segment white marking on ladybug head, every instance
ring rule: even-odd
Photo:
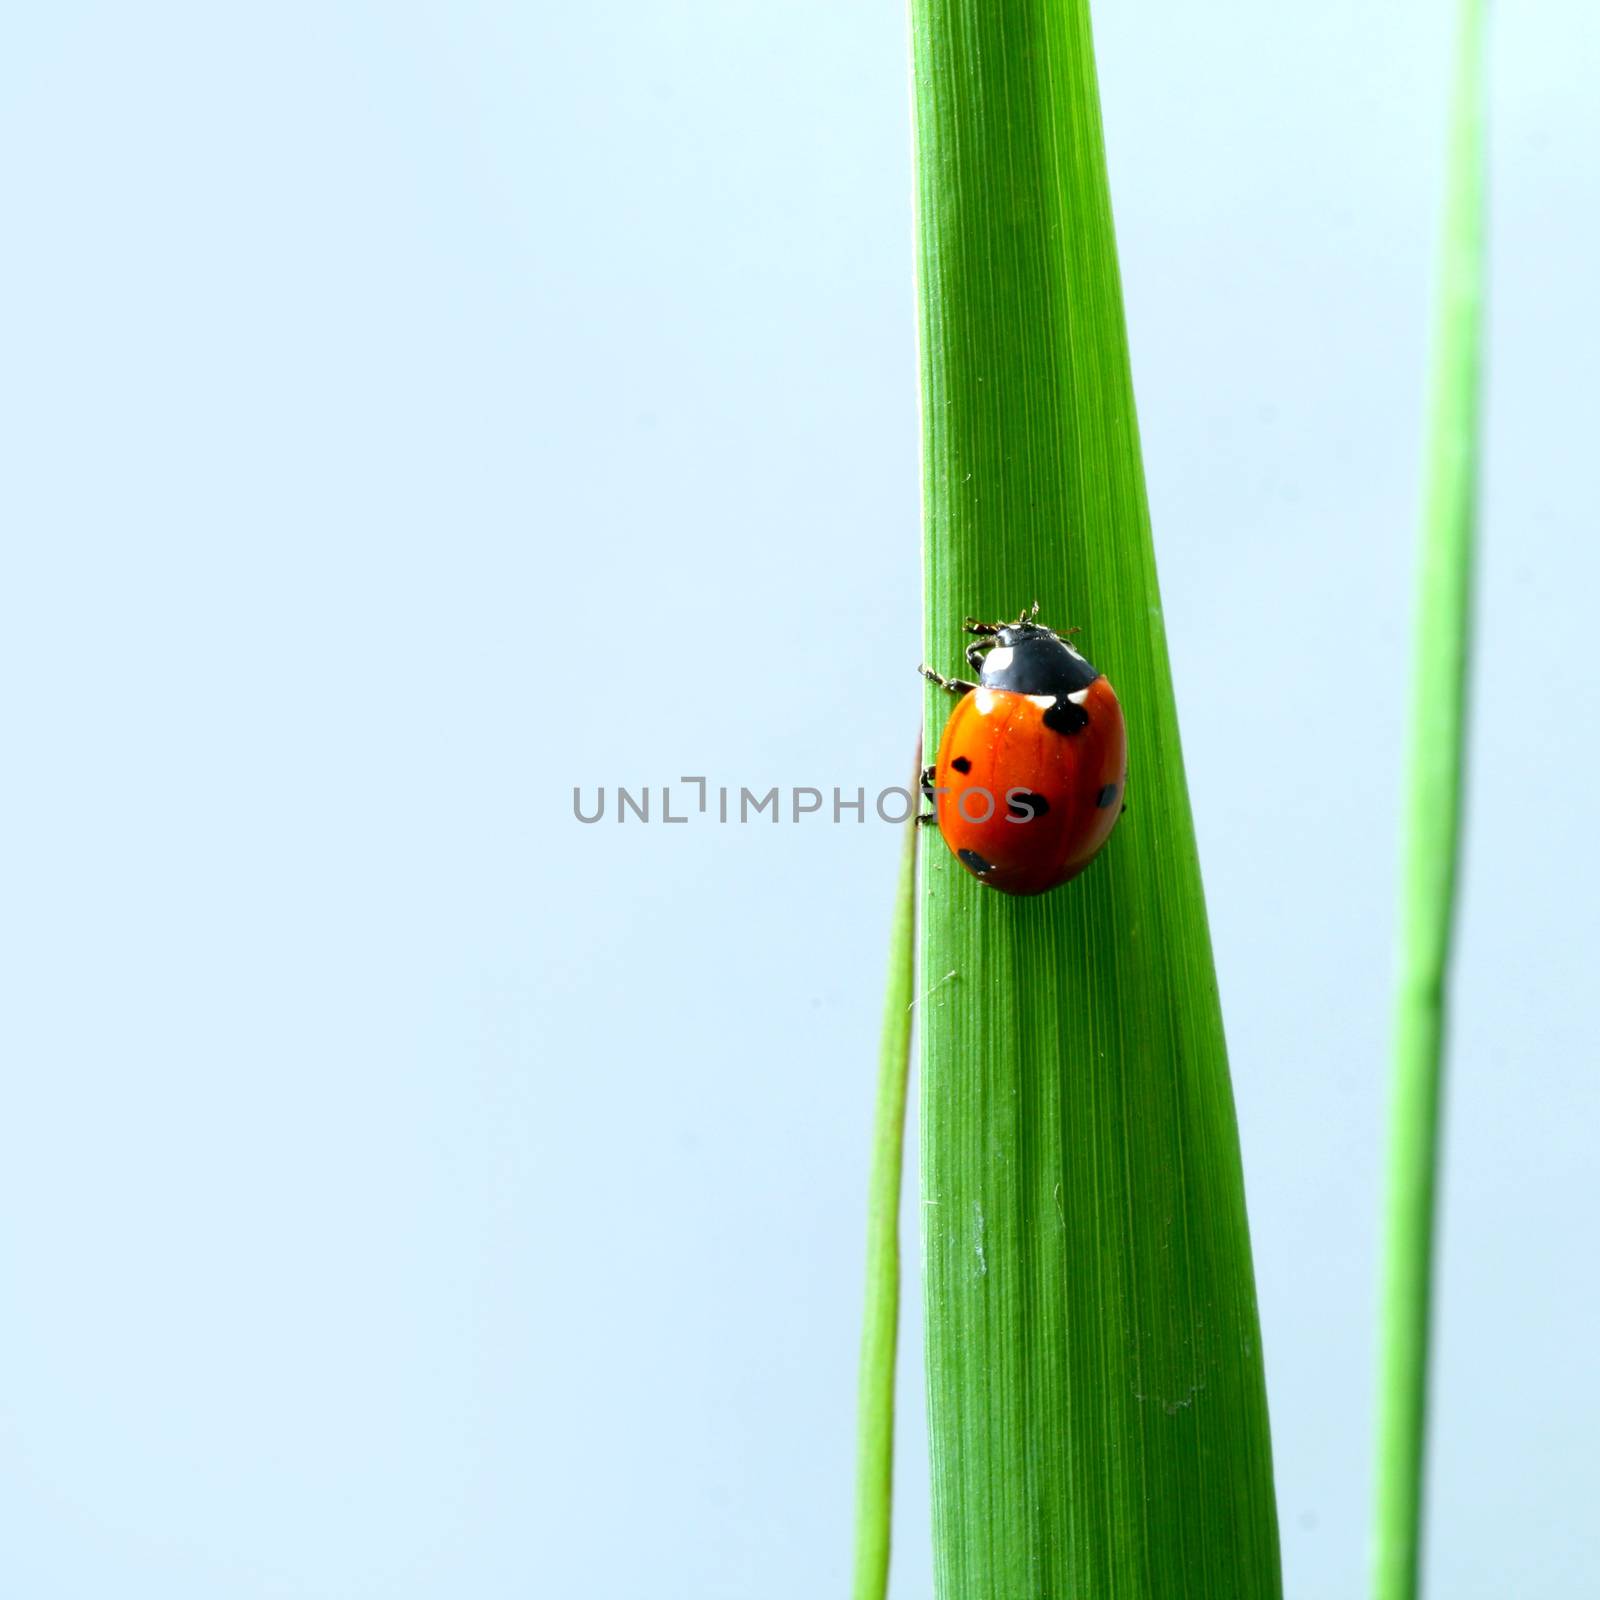
[[[997,673],[1005,671],[1011,667],[1014,656],[1014,649],[1009,646],[997,646],[984,657],[983,671]]]

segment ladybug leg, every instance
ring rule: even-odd
[[[1002,624],[981,622],[969,617],[963,620],[963,630],[968,633],[981,636],[966,648],[965,655],[968,664],[975,671],[981,672],[984,654],[993,646],[993,639],[1000,631]]]
[[[964,680],[946,678],[924,665],[917,670],[926,678],[951,692],[959,695],[968,693],[978,687],[975,683]]]
[[[932,812],[918,814],[914,819],[915,824],[920,825],[928,825],[936,823],[937,819],[936,813]]]
[[[1036,601],[1030,609],[1025,609],[1020,615],[1016,623],[991,623],[981,622],[969,617],[963,620],[963,628],[965,632],[982,636],[992,636],[997,634],[1004,628],[1027,624],[1038,612],[1039,606]],[[1082,631],[1080,627],[1053,630],[1062,638],[1075,636]]]

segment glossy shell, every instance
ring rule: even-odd
[[[1108,681],[1073,651],[1086,683],[1068,694],[1032,694],[981,685],[958,700],[942,734],[934,775],[936,812],[940,832],[957,859],[983,883],[1010,894],[1028,895],[1046,892],[1080,873],[1106,842],[1122,810],[1127,760],[1126,729],[1120,705]]]

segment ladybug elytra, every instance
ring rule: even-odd
[[[1127,750],[1126,728],[1119,701],[1106,679],[1073,645],[1025,612],[1015,624],[965,623],[965,631],[978,636],[965,652],[978,681],[948,679],[923,666],[924,676],[959,696],[944,729],[935,764],[923,771],[923,790],[935,809],[918,820],[935,822],[952,853],[981,883],[1014,895],[1043,893],[1080,874],[1107,841],[1123,809]]]

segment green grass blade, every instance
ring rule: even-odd
[[[924,435],[926,660],[947,673],[960,668],[962,615],[1008,616],[1038,598],[1045,622],[1083,627],[1080,643],[1119,691],[1130,730],[1129,810],[1103,855],[1081,879],[1037,900],[1008,899],[980,887],[931,835],[926,842],[922,973],[958,974],[922,1002],[923,1202],[936,1577],[941,1600],[1059,1600],[1063,1596],[1260,1600],[1281,1593],[1265,1388],[1234,1110],[1152,551],[1109,198],[1089,17],[1084,0],[913,0]],[[936,741],[950,703],[930,689],[927,732]]]
[[[887,1593],[890,1553],[895,1389],[900,1277],[899,1216],[915,978],[916,825],[906,823],[891,931],[889,968],[881,1036],[869,1182],[866,1293],[859,1369],[857,1483],[854,1600],[882,1600]]]
[[[1392,1082],[1374,1552],[1374,1592],[1378,1600],[1412,1600],[1418,1591],[1432,1267],[1447,980],[1454,914],[1464,763],[1480,397],[1484,204],[1484,8],[1482,0],[1462,0],[1449,151],[1449,172],[1441,255],[1427,479],[1421,532],[1406,837],[1403,851],[1400,959]]]

